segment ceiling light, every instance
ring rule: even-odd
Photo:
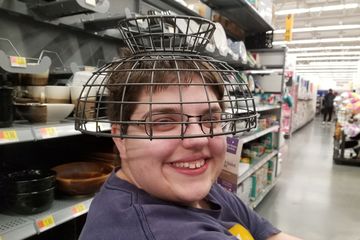
[[[311,62],[307,65],[327,65],[344,66],[355,66],[353,65],[357,66],[359,63],[359,61],[353,61],[337,62],[324,61],[322,62]]]
[[[296,28],[292,29],[293,34],[294,33],[299,32],[307,32],[320,31],[339,30],[359,29],[360,29],[360,25],[358,24],[353,24],[351,25],[341,25],[323,26],[314,27],[302,28]],[[281,34],[285,33],[285,29],[279,29],[274,31],[275,34]]]
[[[315,56],[339,56],[352,55],[356,55],[356,56],[360,55],[360,52],[358,51],[349,51],[345,52],[341,51],[342,52],[318,52],[306,53],[302,53],[290,54],[298,57]]]
[[[347,50],[345,49],[351,50],[360,49],[360,46],[329,46],[327,47],[316,47],[298,48],[290,48],[289,47],[288,52],[298,52],[315,51],[320,51],[337,50]]]
[[[346,4],[327,6],[320,7],[306,8],[308,9],[304,8],[292,9],[276,11],[275,14],[276,15],[281,15],[296,14],[300,14],[314,12],[331,11],[335,11],[349,9],[353,9],[359,7],[359,4],[355,3],[351,3],[353,4]]]
[[[334,70],[330,69],[329,70],[321,69],[315,70],[310,69],[307,69],[303,70],[299,70],[295,72],[300,73],[337,73],[341,74],[342,73],[356,73],[357,71],[358,70],[350,69],[332,69]]]
[[[343,57],[337,56],[339,57],[304,57],[300,57],[296,58],[296,61],[326,61],[333,60],[331,61],[348,60],[360,60],[360,56],[347,56]]]
[[[296,66],[297,71],[299,69],[357,69],[357,66],[313,66],[309,65],[311,66]]]
[[[315,39],[310,39],[298,40],[294,40],[289,42],[287,41],[275,41],[274,40],[273,45],[283,45],[302,44],[307,44],[318,43],[322,43],[341,42],[349,42],[360,41],[360,37],[349,37],[345,38],[333,38]]]

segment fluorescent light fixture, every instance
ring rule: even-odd
[[[348,60],[360,60],[360,56],[349,56],[341,57],[343,56],[340,56],[336,57],[304,57],[300,57],[296,58],[296,61],[328,61],[333,60],[331,61]]]
[[[333,66],[357,66],[359,63],[359,61],[353,61],[337,62],[324,61],[322,62],[311,62],[307,65],[316,66],[320,66],[324,65]],[[301,65],[302,64],[298,64],[297,66]]]
[[[341,10],[358,8],[359,6],[360,5],[356,3],[352,3],[350,4],[345,4],[328,6],[318,7],[308,8],[304,8],[292,9],[276,11],[275,14],[275,15],[279,15],[298,14],[311,13],[315,12],[330,11],[337,11]]]
[[[294,33],[299,32],[308,32],[321,31],[340,30],[341,30],[360,29],[360,24],[354,24],[350,25],[341,25],[323,26],[314,27],[300,28],[296,28],[292,29],[293,34]],[[279,29],[274,31],[274,34],[283,34],[285,33],[285,29]]]
[[[289,47],[288,52],[300,52],[317,51],[321,51],[338,50],[355,50],[360,49],[360,46],[329,46],[327,47],[316,47],[298,48],[290,48]]]
[[[318,69],[357,69],[357,66],[296,66],[296,70],[303,69],[315,69],[313,70]]]
[[[343,56],[347,55],[347,56],[351,55],[360,56],[360,51],[340,51],[338,52],[320,52],[302,53],[296,53],[290,54],[298,57],[315,56]]]
[[[274,40],[273,45],[285,45],[302,44],[306,44],[321,43],[346,42],[353,42],[360,41],[360,37],[347,37],[345,38],[332,38],[314,39],[295,40],[289,42],[287,41],[275,41]]]
[[[357,71],[358,70],[348,69],[338,69],[340,70],[334,69],[327,69],[329,70],[321,69],[307,69],[305,70],[298,70],[295,72],[300,73],[340,73],[338,74],[343,73],[356,73]]]

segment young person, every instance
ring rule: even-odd
[[[118,239],[125,240],[234,240],[238,239],[247,240],[294,240],[299,239],[283,233],[244,204],[240,199],[217,184],[216,180],[222,170],[225,158],[226,144],[223,130],[226,124],[223,120],[229,117],[225,112],[226,102],[221,101],[228,90],[223,81],[223,77],[206,62],[196,61],[176,61],[174,57],[163,58],[150,57],[141,61],[129,61],[111,68],[116,70],[109,75],[108,84],[109,97],[108,114],[111,121],[113,138],[121,158],[121,167],[110,176],[92,202],[80,239],[85,240],[99,239],[110,240]],[[154,71],[154,65],[168,70]]]

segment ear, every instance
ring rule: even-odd
[[[125,157],[126,154],[125,139],[123,139],[119,137],[114,137],[112,138],[120,154],[121,158]],[[112,134],[115,135],[120,135],[120,133],[121,125],[117,124],[112,124],[111,131]]]

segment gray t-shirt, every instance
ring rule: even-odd
[[[84,240],[100,239],[107,240],[222,240],[252,239],[245,236],[250,233],[255,240],[263,240],[281,231],[275,228],[266,220],[247,207],[242,201],[233,194],[224,189],[219,184],[214,184],[210,192],[206,198],[212,207],[211,210],[194,208],[180,205],[153,197],[144,191],[127,182],[120,179],[113,173],[105,183],[100,191],[95,197],[89,210],[86,222],[79,239]]]

